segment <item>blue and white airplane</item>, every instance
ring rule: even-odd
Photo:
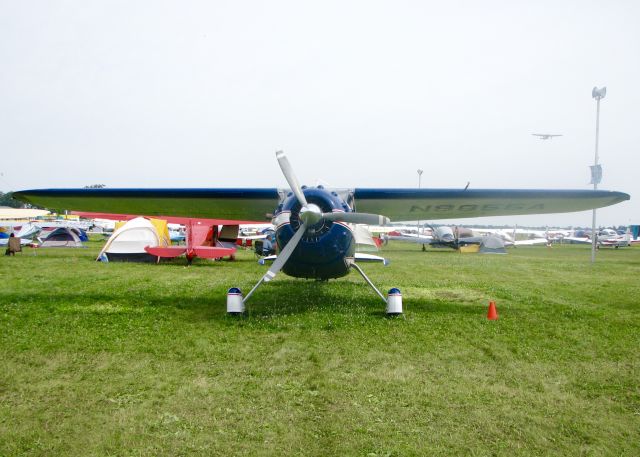
[[[319,186],[313,188],[300,185],[284,152],[278,151],[275,156],[291,189],[261,188],[129,189],[45,189],[14,192],[14,198],[51,209],[154,215],[165,215],[246,220],[262,220],[271,218],[276,226],[276,239],[280,252],[266,273],[243,299],[239,289],[232,288],[233,300],[228,297],[227,308],[229,312],[244,311],[244,304],[260,285],[273,279],[281,270],[289,276],[324,280],[346,276],[352,268],[357,270],[387,304],[387,311],[396,309],[373,284],[356,264],[353,224],[384,225],[391,220],[433,220],[470,217],[554,213],[580,211],[612,205],[629,199],[630,195],[620,192],[597,190],[515,190],[443,189],[381,189],[369,188],[331,189]],[[391,289],[389,299],[398,295],[397,289]]]

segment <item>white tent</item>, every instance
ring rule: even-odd
[[[169,245],[169,241],[165,235],[159,231],[157,225],[148,219],[142,217],[138,217],[127,222],[123,225],[115,230],[111,237],[110,237],[96,260],[146,262],[155,262],[159,258],[150,254],[145,251],[145,247],[165,247]],[[163,224],[166,232],[166,221],[161,221]]]

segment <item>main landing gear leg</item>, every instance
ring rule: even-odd
[[[393,288],[390,290],[387,298],[381,293],[363,271],[355,262],[351,262],[349,266],[357,271],[374,291],[375,291],[386,304],[386,315],[403,315],[402,304],[402,297],[399,289]]]
[[[270,269],[249,292],[246,297],[242,297],[242,291],[238,288],[230,288],[227,295],[227,314],[243,314],[245,311],[245,304],[254,292],[265,282],[271,281],[277,274]]]
[[[258,287],[266,281],[264,275],[260,280],[249,292],[246,297],[243,297],[240,289],[236,287],[229,289],[227,296],[227,313],[233,315],[244,314],[245,310],[245,304]]]

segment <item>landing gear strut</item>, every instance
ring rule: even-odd
[[[354,262],[350,262],[349,266],[357,271],[382,300],[386,306],[386,315],[403,315],[402,296],[399,289],[395,288],[390,289],[387,298],[386,298],[372,282],[360,267]],[[245,303],[259,286],[265,282],[264,276],[251,290],[244,298],[239,288],[230,288],[227,295],[227,313],[231,315],[240,315],[245,313]]]
[[[384,302],[385,302],[387,315],[403,315],[402,302],[402,297],[399,289],[393,287],[389,292],[387,299],[372,282],[358,265],[354,262],[350,262],[348,267],[355,269]]]

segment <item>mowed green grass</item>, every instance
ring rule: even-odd
[[[640,248],[599,251],[596,265],[591,265],[589,246],[536,247],[512,249],[506,257],[438,251],[422,252],[416,247],[392,243],[384,252],[393,264],[363,266],[380,289],[401,288],[406,318],[385,318],[384,305],[357,274],[326,283],[280,277],[258,290],[249,303],[246,318],[226,316],[226,291],[234,285],[247,292],[264,272],[250,251],[239,253],[237,262],[198,261],[188,269],[182,261],[158,265],[93,262],[101,244],[91,241],[89,249],[42,249],[0,259],[0,455],[45,456],[312,455],[640,455]],[[497,302],[499,321],[486,320],[488,300]]]

